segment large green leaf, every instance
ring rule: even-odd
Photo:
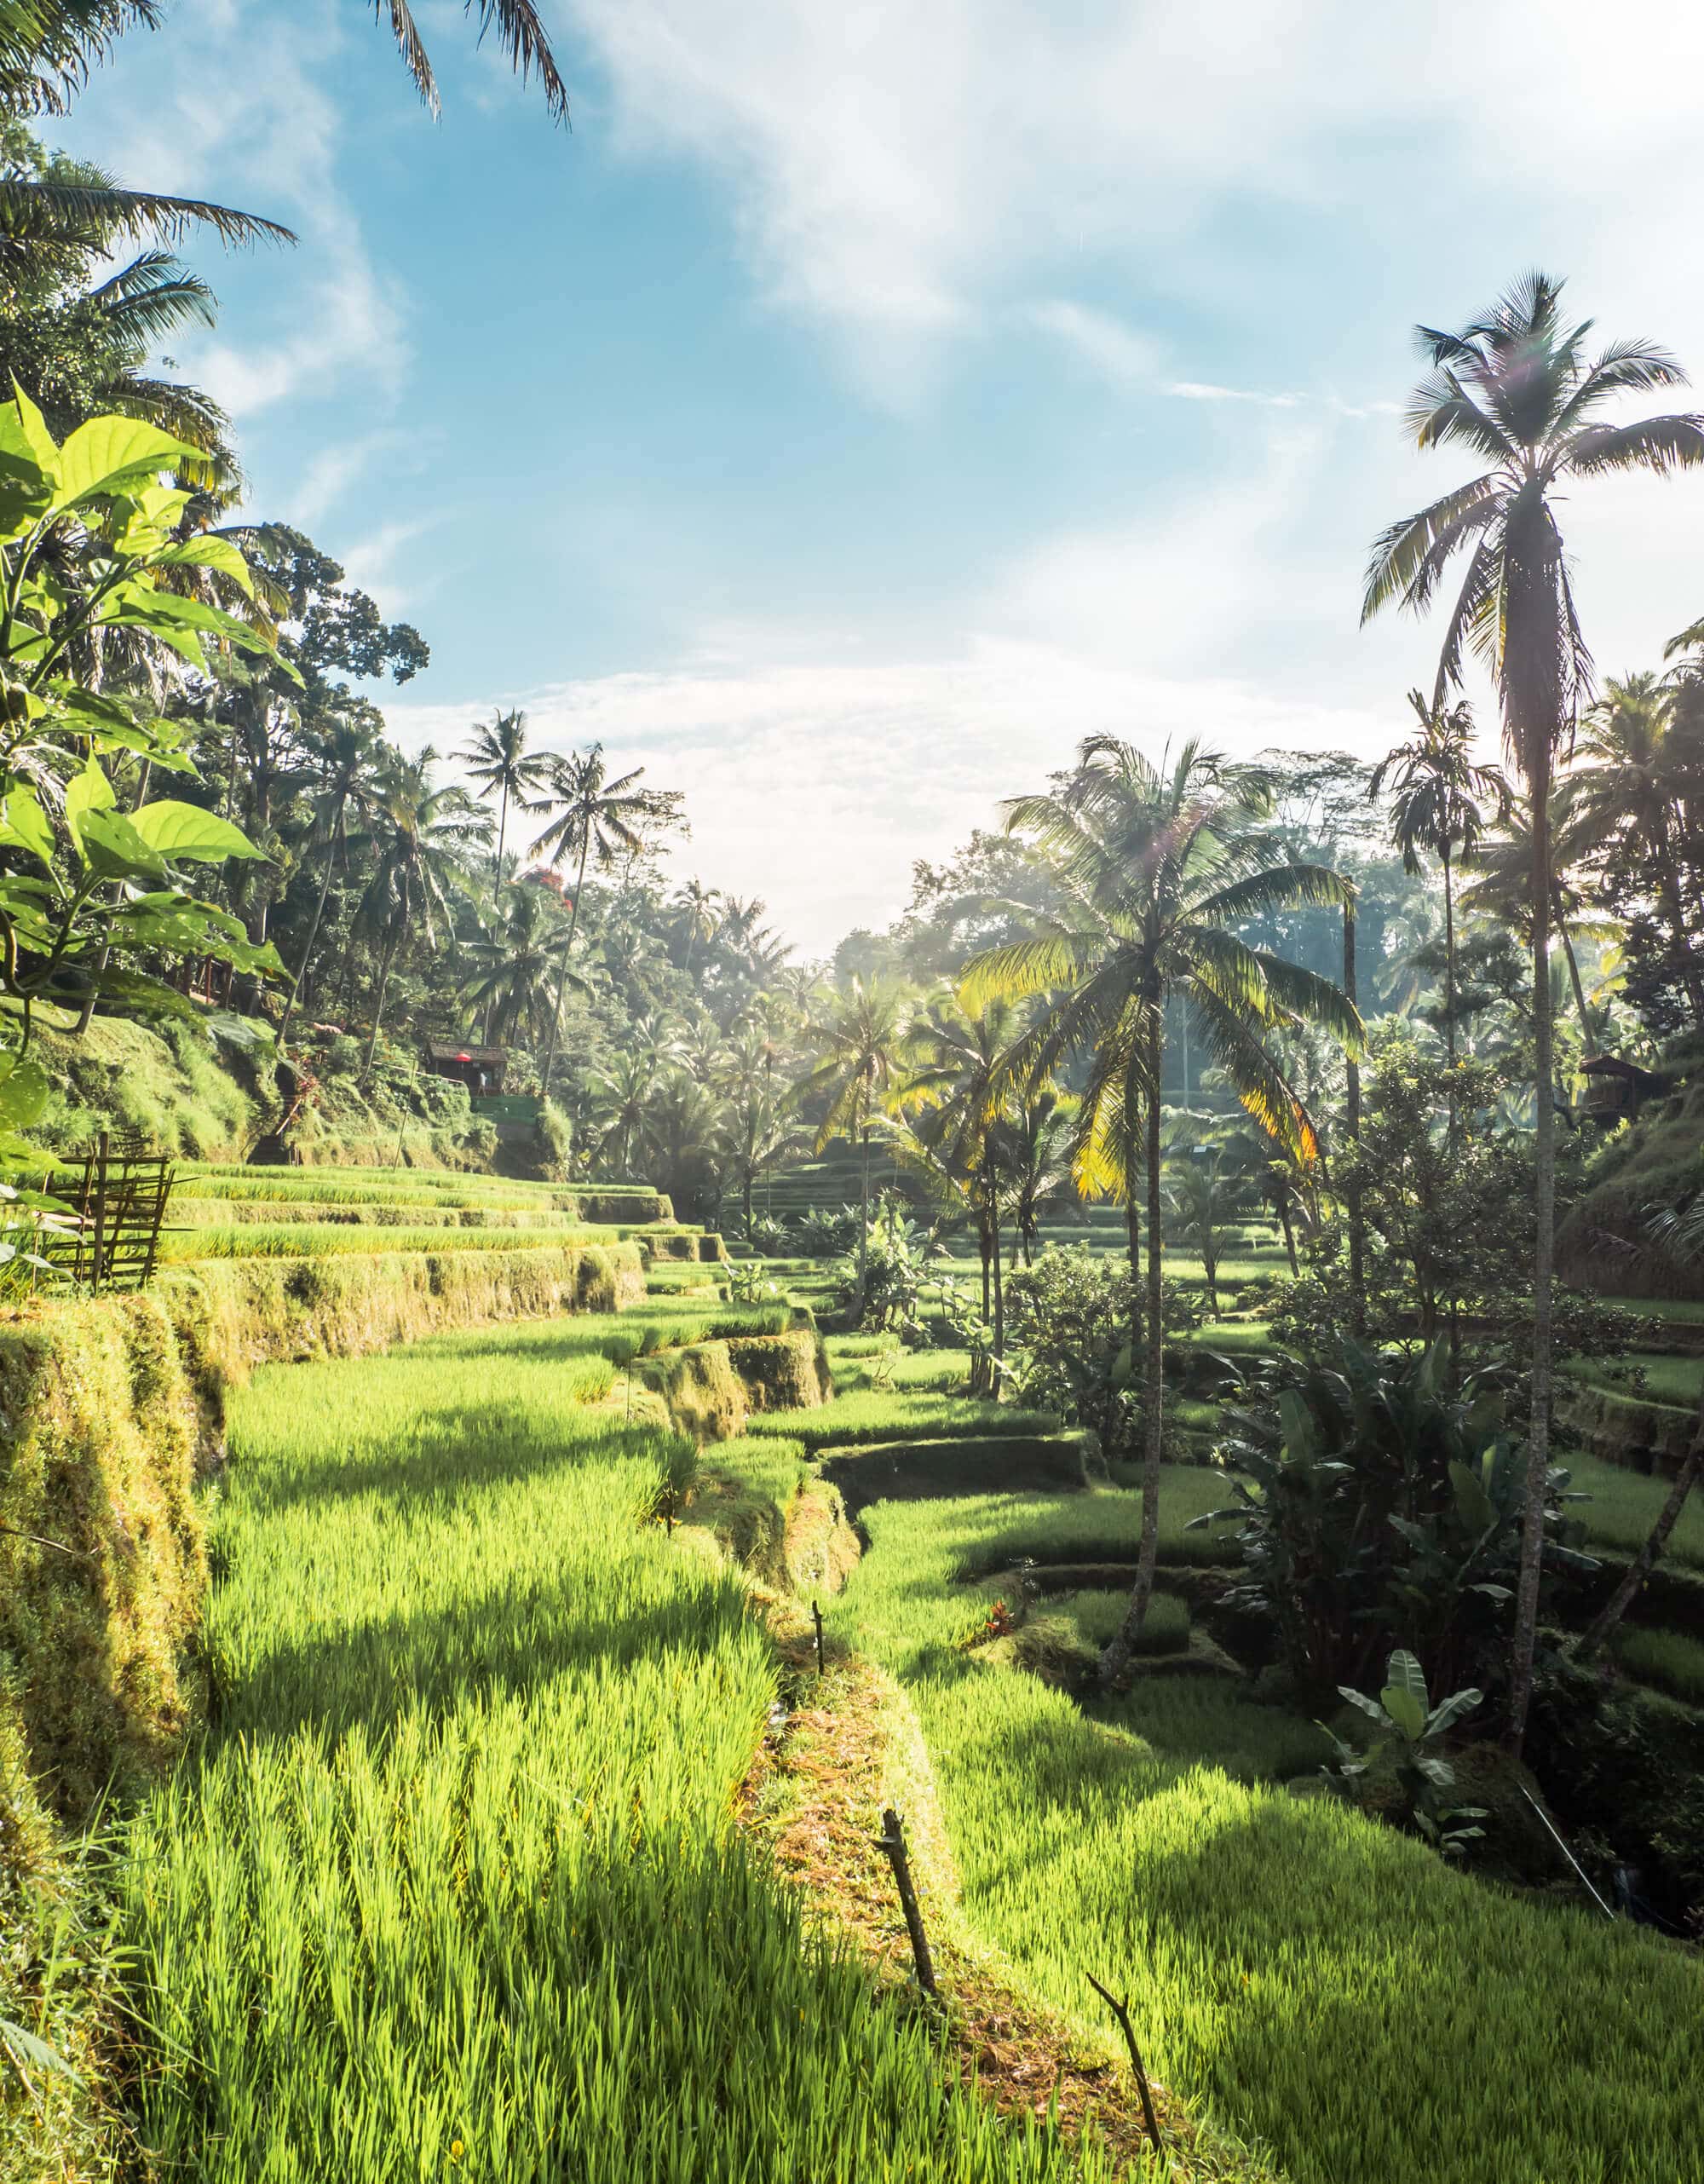
[[[32,460],[49,479],[56,475],[60,452],[39,409],[14,378],[14,400],[11,409],[20,436]]]
[[[49,1098],[50,1086],[45,1070],[34,1059],[0,1055],[0,1127],[10,1130],[27,1130],[39,1119]]]
[[[83,848],[83,824],[89,813],[111,810],[115,803],[114,792],[103,769],[91,754],[81,772],[71,779],[66,789],[65,809],[67,825],[80,854]]]
[[[216,814],[183,802],[164,799],[143,805],[134,815],[135,829],[149,846],[175,861],[222,862],[229,859],[265,860],[265,853],[254,846],[239,827]]]
[[[1380,1695],[1385,1711],[1410,1741],[1419,1737],[1425,1731],[1429,1710],[1428,1691],[1424,1674],[1416,1656],[1405,1649],[1396,1649],[1389,1658],[1386,1686]]]
[[[129,817],[114,810],[92,810],[83,814],[78,828],[78,846],[88,866],[105,878],[126,879],[140,876],[158,880],[170,876],[164,857],[144,838]]]
[[[247,562],[239,550],[228,539],[210,536],[195,539],[170,547],[156,557],[156,566],[201,568],[226,575],[252,598],[255,586]]]
[[[123,493],[127,487],[147,482],[162,471],[199,458],[196,451],[186,443],[136,418],[104,415],[89,420],[75,429],[59,452],[54,507],[68,509],[89,498]]]
[[[25,850],[44,863],[51,865],[55,844],[51,826],[32,790],[22,785],[14,787],[0,802],[0,842]]]

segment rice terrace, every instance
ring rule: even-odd
[[[1701,189],[1694,26],[1656,9],[1632,73],[1581,9],[1486,0],[1471,55],[1430,13],[973,0],[939,11],[708,1],[0,0],[0,2184],[1704,2184],[1704,314],[1663,246]]]

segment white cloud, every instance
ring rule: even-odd
[[[1298,407],[1305,398],[1293,393],[1268,393],[1187,380],[1166,382],[1160,391],[1175,398],[1206,402],[1247,403],[1263,406],[1287,409]]]
[[[501,694],[500,703],[522,706],[540,744],[563,749],[601,739],[622,766],[642,763],[653,782],[685,790],[694,838],[675,852],[679,868],[769,900],[780,925],[809,954],[826,953],[853,924],[884,925],[906,902],[914,859],[943,855],[976,826],[998,825],[997,798],[1043,784],[1084,735],[1107,729],[1153,746],[1195,732],[1229,750],[1384,747],[1386,723],[1378,708],[1269,697],[1229,677],[1177,677],[1088,662],[1072,652],[1001,637],[970,635],[949,658],[875,661],[828,658],[780,666],[761,654],[717,669],[625,674]],[[394,702],[387,707],[393,730],[409,745],[453,749],[489,703],[449,706]]]

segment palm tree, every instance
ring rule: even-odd
[[[653,1053],[625,1048],[617,1053],[608,1068],[593,1075],[589,1085],[594,1117],[602,1133],[601,1149],[613,1141],[619,1150],[615,1175],[627,1178],[631,1146],[644,1121],[658,1079],[658,1064]]]
[[[1564,808],[1599,854],[1617,841],[1626,844],[1648,875],[1669,931],[1670,947],[1696,1025],[1704,1029],[1704,979],[1695,941],[1689,933],[1682,895],[1678,846],[1686,827],[1669,738],[1675,717],[1676,686],[1651,672],[1606,680],[1603,696],[1586,712],[1574,755],[1582,764],[1570,774],[1563,791]]]
[[[1386,529],[1374,543],[1363,598],[1363,621],[1395,601],[1423,614],[1459,552],[1467,555],[1465,579],[1447,609],[1434,700],[1441,706],[1470,647],[1494,677],[1507,749],[1526,786],[1534,827],[1530,888],[1536,1090],[1534,1323],[1526,1497],[1509,1704],[1509,1740],[1519,1750],[1530,1700],[1541,1570],[1551,1406],[1555,1166],[1549,953],[1551,908],[1551,814],[1553,764],[1591,683],[1592,663],[1580,624],[1553,499],[1568,481],[1635,470],[1661,476],[1704,461],[1704,420],[1687,413],[1618,424],[1599,421],[1605,404],[1684,383],[1667,353],[1643,339],[1615,343],[1589,356],[1590,321],[1568,325],[1560,314],[1561,284],[1534,271],[1459,333],[1419,328],[1418,342],[1431,369],[1411,398],[1407,426],[1421,449],[1461,449],[1485,465],[1477,475]]]
[[[543,22],[532,0],[464,0],[464,14],[478,14],[480,42],[494,28],[499,43],[524,83],[536,72],[545,95],[548,109],[556,119],[567,121],[569,101]],[[388,7],[393,33],[406,64],[434,118],[440,117],[441,107],[434,72],[407,0],[373,0],[372,12],[377,17]]]
[[[819,1155],[838,1136],[861,1147],[861,1213],[857,1281],[860,1305],[866,1290],[872,1130],[877,1116],[896,1106],[922,1054],[916,999],[908,989],[890,980],[864,981],[855,976],[848,990],[832,994],[827,1006],[803,1023],[800,1037],[820,1057],[797,1087],[800,1099],[824,1098],[827,1105],[813,1147]]]
[[[1125,1620],[1102,1657],[1104,1676],[1123,1674],[1148,1608],[1157,1556],[1160,1471],[1163,1439],[1161,1104],[1167,1004],[1177,997],[1249,1110],[1272,1136],[1314,1155],[1315,1134],[1289,1080],[1266,1045],[1266,1034],[1296,1019],[1319,1021],[1352,1051],[1362,1038],[1357,1013],[1330,983],[1236,936],[1237,925],[1281,904],[1342,905],[1350,884],[1332,870],[1288,860],[1264,821],[1271,804],[1266,777],[1259,769],[1231,764],[1192,740],[1162,769],[1118,739],[1096,735],[1082,744],[1077,767],[1051,793],[1016,798],[1004,806],[1008,831],[1027,833],[1051,860],[1060,907],[1029,937],[989,950],[968,965],[959,991],[969,1008],[995,994],[1050,997],[1011,1054],[1014,1080],[1039,1083],[1072,1051],[1089,1057],[1078,1180],[1089,1191],[1116,1190],[1132,1205],[1139,1166],[1146,1184],[1145,1393],[1143,1525],[1137,1577]]]
[[[967,1177],[981,1230],[984,1318],[989,1317],[991,1273],[995,1386],[1004,1357],[1005,1311],[1001,1258],[1000,1201],[1006,1166],[1002,1129],[1015,1103],[1015,1087],[1006,1057],[1023,1023],[1023,1011],[1007,997],[992,994],[975,1011],[962,1006],[950,994],[936,1002],[918,1027],[918,1057],[908,1091],[917,1102],[939,1109],[938,1138],[945,1163]]]
[[[1078,1133],[1077,1104],[1050,1083],[1039,1086],[1020,1087],[1015,1092],[1004,1136],[1016,1237],[1026,1267],[1032,1264],[1039,1240],[1039,1215],[1043,1204],[1070,1188]]]
[[[60,111],[120,34],[131,27],[155,28],[164,15],[161,0],[11,0],[0,14],[0,107],[9,112]],[[553,118],[567,119],[567,94],[533,0],[465,0],[464,13],[478,16],[480,40],[492,30],[523,83],[536,72]],[[408,0],[360,0],[376,19],[389,14],[393,36],[425,103],[435,118],[441,110],[436,81]]]
[[[296,978],[285,1006],[277,1039],[281,1048],[285,1041],[291,1020],[305,981],[320,927],[332,874],[339,853],[347,848],[346,821],[351,804],[366,809],[376,791],[375,763],[383,747],[377,714],[365,708],[337,718],[311,742],[319,781],[313,806],[314,836],[325,844],[325,860],[318,896]]]
[[[675,903],[679,929],[685,941],[684,970],[690,971],[696,946],[707,943],[717,934],[721,890],[706,887],[696,877],[682,885],[676,891]]]
[[[460,785],[434,786],[432,777],[438,755],[429,747],[414,761],[402,763],[375,798],[371,828],[374,867],[357,914],[357,929],[380,936],[382,953],[371,1029],[362,1068],[371,1070],[392,967],[419,920],[429,942],[435,938],[436,919],[449,925],[448,890],[458,882],[469,851],[489,839],[489,821],[475,810]]]
[[[469,1006],[481,1011],[483,1044],[493,1030],[501,1043],[517,1039],[534,1042],[546,1030],[555,1011],[559,968],[556,960],[564,912],[556,890],[529,879],[498,889],[496,919],[465,944],[472,967],[463,995]],[[581,992],[590,991],[590,982],[569,970],[569,983]]]
[[[531,855],[546,855],[556,867],[572,858],[577,865],[569,919],[561,947],[559,988],[543,1066],[541,1089],[548,1098],[560,1027],[565,975],[578,925],[588,861],[595,850],[601,864],[611,864],[619,851],[636,852],[645,847],[651,833],[679,820],[683,800],[679,792],[641,789],[643,767],[611,781],[601,743],[594,743],[583,758],[576,752],[550,762],[544,795],[527,807],[534,810],[553,810],[557,815],[533,844]]]
[[[545,756],[527,752],[527,718],[522,711],[498,712],[490,723],[474,723],[469,744],[454,756],[463,764],[480,800],[498,793],[500,798],[498,822],[492,864],[493,883],[500,881],[506,838],[507,811],[511,798],[518,802],[544,785],[549,764]]]
[[[1580,971],[1576,942],[1613,940],[1622,930],[1613,919],[1590,915],[1572,876],[1588,855],[1588,838],[1560,791],[1551,796],[1550,828],[1551,929],[1562,950],[1569,988],[1588,1049],[1595,1035],[1594,1023]],[[1472,879],[1460,890],[1459,906],[1464,912],[1488,913],[1520,936],[1530,955],[1533,838],[1526,798],[1514,796],[1496,836],[1482,840],[1475,853]]]
[[[1512,792],[1499,769],[1475,763],[1471,756],[1475,727],[1471,707],[1465,700],[1448,708],[1413,689],[1408,698],[1419,722],[1419,733],[1409,742],[1396,746],[1374,769],[1369,781],[1368,798],[1377,799],[1390,778],[1393,789],[1390,822],[1392,843],[1401,852],[1405,872],[1417,875],[1422,871],[1421,851],[1437,856],[1442,876],[1445,919],[1445,1032],[1448,1065],[1456,1067],[1455,940],[1453,864],[1472,855],[1488,824],[1484,804],[1494,803],[1495,821],[1500,824],[1508,815]]]

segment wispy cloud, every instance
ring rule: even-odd
[[[347,10],[317,0],[294,0],[286,21],[268,22],[225,0],[181,0],[167,28],[152,45],[138,38],[122,57],[147,73],[148,95],[112,98],[112,77],[101,74],[62,134],[76,147],[82,140],[124,180],[153,188],[222,199],[283,221],[300,233],[301,250],[285,254],[276,313],[234,339],[226,330],[180,340],[180,362],[239,421],[301,395],[344,388],[359,377],[394,388],[406,369],[408,353],[401,297],[374,266],[354,205],[337,171],[348,122],[331,91]]]
[[[1245,403],[1279,409],[1292,409],[1299,406],[1305,398],[1295,393],[1270,393],[1188,380],[1166,381],[1160,391],[1175,398],[1195,401]]]

